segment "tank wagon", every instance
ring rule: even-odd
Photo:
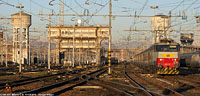
[[[200,52],[194,52],[192,53],[185,53],[180,55],[180,59],[181,67],[187,67],[196,68],[200,68]]]
[[[153,44],[151,47],[140,53],[135,56],[134,57],[134,63],[141,67],[150,71],[157,74],[179,74],[179,73],[178,69],[180,65],[179,62],[179,57],[180,45],[172,40],[165,39],[167,40],[160,40],[160,43]]]
[[[181,33],[180,40],[183,45],[192,45],[192,44],[194,40],[194,34],[192,33],[187,34],[189,33]]]

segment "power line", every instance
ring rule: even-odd
[[[146,1],[143,6],[140,12],[139,13],[140,16],[143,11],[148,2],[148,0],[146,0]],[[133,23],[132,24],[134,25],[130,25],[134,27],[137,20],[137,18],[134,18]],[[135,10],[135,16],[137,14]]]
[[[177,8],[183,3],[186,1],[184,0],[182,0],[177,6],[170,10],[171,11],[175,10]]]
[[[189,5],[185,10],[184,8],[184,11],[188,10],[191,6],[197,2],[199,0],[195,0],[194,2]]]
[[[14,5],[9,3],[2,0],[0,0],[2,2],[4,2],[2,3],[10,6],[15,7],[17,6]]]
[[[44,6],[38,3],[33,0],[30,0],[31,2],[41,7],[47,9],[51,9],[49,8]]]
[[[76,1],[78,0],[74,0],[75,2],[80,8],[85,9],[87,8],[85,8],[81,5],[79,5],[81,4]]]

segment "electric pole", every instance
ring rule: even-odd
[[[111,67],[110,69],[111,65],[111,27],[112,21],[111,23],[112,19],[111,21],[112,17],[112,0],[110,0],[109,3],[109,37],[110,35],[109,39],[109,43],[108,56],[108,74],[111,74]]]
[[[31,63],[31,53],[30,49],[31,46],[30,45],[30,41],[29,43],[28,47],[29,45],[28,49],[29,47],[28,51],[29,49],[29,54],[28,52],[29,56],[28,58],[29,58],[28,64],[30,67]],[[30,40],[30,39],[29,37],[29,42]]]
[[[0,42],[1,46],[0,45],[1,49],[1,65],[3,65],[3,38],[4,37],[0,38]],[[3,31],[2,34],[3,36]]]
[[[7,62],[8,56],[8,35],[7,31],[8,33],[8,28],[6,28],[6,61],[5,59],[6,63],[5,61],[6,65],[6,68],[8,68],[8,60]]]
[[[51,15],[49,15],[49,24],[48,28],[49,26],[48,31],[48,68],[49,72],[51,68],[50,64],[51,62],[50,63],[51,59],[51,52],[50,54],[51,50],[51,37],[50,39],[51,33],[51,29],[50,31],[51,25]]]
[[[152,44],[154,44],[156,39],[156,35],[157,33],[158,32],[154,31],[155,33],[152,32]],[[152,9],[154,9],[154,17],[156,14],[156,8],[157,10],[158,6],[151,6]]]
[[[21,67],[22,61],[22,41],[23,37],[21,36],[23,36],[22,31],[22,8],[23,8],[25,7],[20,4],[20,5],[16,7],[20,9],[20,38],[19,42],[20,48],[20,56],[19,69],[19,73],[21,73],[22,69],[21,70],[22,65]]]
[[[60,14],[59,19],[59,24],[64,25],[64,0],[59,0],[59,16]]]
[[[72,67],[76,66],[75,65],[75,53],[74,55],[75,47],[74,49],[75,45],[75,29],[76,25],[74,25],[73,40],[73,60],[72,64],[73,62]]]

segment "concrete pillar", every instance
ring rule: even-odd
[[[56,64],[56,54],[53,54],[53,63],[55,64],[54,67]]]
[[[67,52],[67,48],[64,53],[64,58],[63,62],[64,66],[66,66],[65,63],[67,60],[67,54],[68,56]]]
[[[160,31],[156,31],[156,42],[154,43],[159,43],[160,37]]]
[[[181,54],[184,53],[184,48],[182,47],[181,46],[180,51]]]
[[[15,53],[15,41],[14,43],[16,36],[15,38],[15,34],[13,34],[13,55],[12,53],[13,57],[12,59],[14,60],[12,60],[15,65],[15,59],[16,61],[15,56],[16,58]],[[16,30],[17,29],[13,28],[13,32],[16,32]]]
[[[3,65],[3,41],[4,40],[0,39],[0,43],[1,47],[0,45],[1,49],[0,47],[1,51],[1,65]]]
[[[56,41],[56,66],[59,66],[60,64],[60,40],[58,38]]]
[[[156,43],[155,42],[155,34],[157,33],[152,33],[152,44]],[[154,32],[156,32],[155,30]]]
[[[100,65],[101,62],[100,57],[101,53],[100,55],[100,41],[101,43],[100,38],[97,38],[96,41],[96,64],[99,65]]]
[[[27,65],[29,61],[29,28],[25,28],[26,30],[25,29],[26,33],[26,38],[25,36],[26,40],[26,53],[27,51],[26,55],[26,60],[27,58],[26,63]]]
[[[99,65],[100,65],[101,62],[100,57],[100,48],[97,48],[96,51],[96,64]]]

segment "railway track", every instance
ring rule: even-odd
[[[21,95],[34,94],[46,94],[44,93],[52,94],[56,96],[64,93],[69,90],[73,89],[74,87],[86,84],[88,81],[92,80],[106,71],[108,69],[101,69],[96,71],[94,71],[86,74],[82,74],[84,75],[74,77],[68,80],[65,80],[65,81],[50,85],[35,89],[22,93]]]
[[[58,76],[68,74],[72,74],[83,71],[84,70],[86,69],[78,69],[80,70],[76,70],[65,72],[59,72],[61,73],[47,75],[35,77],[34,78],[30,78],[19,80],[12,81],[8,82],[0,83],[0,90],[2,90],[6,88],[7,84],[12,88],[14,88],[22,86],[29,84],[43,81],[47,81],[48,79],[51,80],[58,77],[55,76]]]
[[[136,95],[136,94],[139,89],[138,88],[134,88],[130,86],[117,83],[109,82],[101,80],[93,80],[95,81],[90,81],[89,84],[91,84],[101,86],[117,94],[121,96],[131,96]]]
[[[200,91],[200,82],[198,81],[192,80],[186,77],[178,76],[164,76],[164,79],[170,81],[177,82],[179,87],[174,89],[175,90],[178,92],[183,93],[187,91],[196,90]],[[189,93],[191,93],[190,91]]]
[[[152,96],[151,94],[153,94],[153,96],[160,96],[161,95],[153,92],[152,92],[144,90],[143,88],[131,86],[132,85],[128,85],[117,83],[112,82],[103,80],[98,80],[94,81],[88,82],[92,84],[101,86],[114,92],[117,94],[119,94],[121,96],[139,96],[137,95],[141,96],[139,95],[146,96]]]
[[[174,90],[167,88],[154,82],[150,82],[152,81],[148,79],[144,77],[143,77],[139,74],[137,74],[133,71],[128,71],[125,65],[124,71],[125,69],[124,73],[126,77],[127,77],[132,85],[135,86],[142,88],[144,90],[145,90],[146,93],[149,93],[149,95],[154,95],[154,96],[159,94],[164,95],[168,95],[179,96],[183,96],[183,95],[179,93]],[[140,81],[140,83],[138,82],[136,81]],[[134,80],[136,79],[137,77],[137,80]],[[134,77],[135,79],[133,79]],[[149,91],[150,90],[152,91]]]

